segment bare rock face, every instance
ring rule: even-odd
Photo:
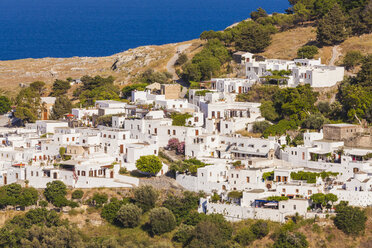
[[[157,60],[161,58],[160,54],[155,48],[148,46],[143,46],[145,47],[140,47],[135,49],[131,49],[125,52],[121,53],[117,55],[115,61],[111,67],[111,70],[115,71],[119,71],[123,70],[126,72],[132,71],[138,68],[144,67],[148,66],[151,62]],[[129,66],[131,69],[127,70]]]

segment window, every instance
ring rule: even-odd
[[[65,139],[68,141],[66,142],[69,142],[69,138]]]
[[[246,177],[247,184],[248,183],[250,183],[250,177]]]
[[[36,177],[40,176],[39,175],[38,171],[37,173],[36,171]]]
[[[210,176],[212,176],[212,172],[210,172]]]
[[[198,122],[198,117],[194,117],[194,122]]]
[[[284,189],[283,187],[282,192],[285,193],[286,191],[285,187]]]
[[[239,174],[236,174],[236,178],[239,178]]]
[[[173,130],[173,135],[176,135],[176,130]]]
[[[296,210],[296,205],[293,205],[293,209]]]
[[[171,133],[171,132],[168,128],[168,135],[172,134]]]
[[[235,175],[231,174],[231,178],[235,177],[233,176]]]
[[[308,195],[312,195],[312,190],[308,190]]]
[[[296,193],[299,193],[299,189],[296,189]]]
[[[158,153],[156,152],[158,151],[154,150],[154,154]]]
[[[34,171],[31,171],[31,175],[32,177],[34,173],[32,172]]]

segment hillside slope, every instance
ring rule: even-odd
[[[302,46],[308,44],[315,41],[316,37],[316,27],[300,27],[279,33],[274,34],[272,37],[272,42],[270,46],[260,55],[262,55],[268,58],[288,59],[292,59],[297,57],[297,50]],[[372,33],[370,34],[366,34],[349,38],[339,45],[340,49],[338,49],[341,55],[335,62],[335,64],[340,64],[344,55],[351,50],[358,50],[365,54],[372,53]],[[326,46],[319,49],[319,53],[317,58],[320,57],[323,63],[328,64],[331,59],[333,51],[333,47],[329,46]]]
[[[187,42],[169,44],[158,46],[146,46],[130,49],[124,52],[105,57],[82,57],[60,58],[25,59],[9,61],[0,61],[0,88],[13,97],[20,88],[20,84],[27,85],[35,81],[45,81],[50,88],[55,79],[65,79],[69,77],[74,79],[79,78],[85,75],[99,75],[106,76],[113,75],[116,79],[116,83],[120,85],[124,85],[131,82],[140,73],[150,68],[161,71],[165,71],[167,62],[177,53],[177,47],[183,44],[190,44],[185,52],[190,53],[199,47],[202,41],[197,40],[185,41]]]

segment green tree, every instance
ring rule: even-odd
[[[268,100],[269,101],[262,101],[261,104],[260,108],[262,117],[264,117],[266,120],[273,121],[277,120],[279,116],[273,104],[273,102]]]
[[[176,61],[176,63],[174,64],[181,66],[187,62],[188,60],[188,58],[186,54],[182,53],[181,53]]]
[[[358,118],[365,118],[370,106],[372,103],[372,93],[369,87],[363,87],[362,83],[358,82],[354,84],[350,84],[349,82],[344,82],[340,87],[337,96],[343,107],[342,111],[343,110],[345,114],[345,118],[351,121],[355,121]]]
[[[360,208],[348,206],[344,206],[340,207],[336,207],[336,216],[334,220],[334,223],[337,228],[341,230],[345,233],[349,235],[356,236],[363,234],[364,232],[367,219],[365,212],[365,211],[360,209]]]
[[[318,22],[317,31],[317,41],[322,45],[333,45],[338,44],[345,40],[348,35],[348,31],[346,28],[346,19],[341,9],[338,4],[335,4],[329,12]]]
[[[190,225],[181,224],[173,236],[173,240],[177,242],[182,243],[185,247],[187,243],[188,243],[192,236],[194,231],[195,227]]]
[[[362,63],[363,57],[362,53],[360,51],[352,50],[353,51],[348,51],[343,59],[343,65],[347,68],[345,69],[350,70],[354,69],[354,67],[359,65]]]
[[[257,239],[261,239],[268,235],[269,231],[269,227],[267,222],[262,220],[259,220],[250,227],[250,229]]]
[[[258,122],[254,122],[253,127],[253,132],[256,133],[263,133],[267,128],[271,126],[271,124],[267,121],[262,121]]]
[[[117,213],[123,204],[124,204],[128,203],[124,201],[119,201],[119,200],[115,198],[111,198],[110,201],[110,203],[104,205],[101,212],[101,217],[105,219],[109,222],[113,224],[115,223],[116,219]]]
[[[155,208],[151,210],[149,216],[149,220],[150,228],[152,233],[157,235],[172,231],[176,226],[176,221],[174,216],[172,212],[166,208],[162,207],[158,208]]]
[[[354,82],[354,83],[362,86],[371,91],[372,89],[372,54],[368,54],[370,55],[365,56],[362,62],[361,70],[358,73],[355,81]]]
[[[328,202],[329,204],[330,201],[332,206],[336,201],[337,203],[338,198],[337,195],[330,193],[329,193],[325,195],[325,199],[328,205]]]
[[[295,232],[293,233],[289,232],[281,231],[276,241],[275,242],[273,247],[276,248],[307,248],[309,245],[305,235],[299,232]]]
[[[232,229],[231,224],[226,221],[222,215],[214,214],[206,216],[204,220],[198,223],[195,228],[194,234],[191,239],[189,245],[186,247],[194,248],[201,247],[205,248],[210,247],[214,247],[219,248],[226,247],[227,242],[231,240],[232,233]]]
[[[236,48],[239,50],[255,53],[259,53],[264,51],[265,48],[270,45],[271,41],[270,31],[266,29],[261,25],[254,22],[247,22],[247,24],[243,26],[240,32],[240,35],[235,38],[236,44]]]
[[[201,74],[200,69],[198,65],[199,64],[187,63],[182,67],[183,71],[182,77],[184,80],[191,81],[200,81],[201,79]]]
[[[250,13],[251,19],[255,21],[260,18],[263,17],[263,18],[268,16],[267,12],[263,9],[261,7],[257,9],[257,10]]]
[[[90,200],[91,204],[96,207],[100,208],[101,207],[106,203],[107,203],[108,199],[108,195],[105,193],[95,193],[91,199]]]
[[[51,96],[55,96],[57,97],[66,94],[69,89],[71,88],[70,83],[69,81],[65,81],[57,79],[56,79],[53,84],[52,89]]]
[[[177,223],[178,224],[180,223],[189,216],[192,211],[196,211],[198,207],[198,203],[199,199],[198,194],[186,191],[185,191],[182,197],[176,196],[172,194],[167,195],[167,199],[163,202],[163,207],[165,207],[171,211],[175,215]]]
[[[46,90],[45,86],[45,82],[40,81],[36,81],[32,83],[31,82],[30,87],[31,89],[41,96],[45,91]]]
[[[82,238],[78,230],[74,228],[71,228],[66,226],[50,227],[46,227],[34,225],[31,229],[27,231],[25,236],[21,239],[21,247],[29,248],[36,247],[83,247],[84,245]]]
[[[19,202],[20,206],[25,206],[23,207],[29,206],[36,205],[38,198],[38,192],[35,188],[31,187],[27,188],[23,188],[22,193],[19,199]]]
[[[311,16],[311,10],[304,4],[300,2],[296,4],[293,7],[294,14],[296,22],[300,22],[302,23],[309,20]]]
[[[15,115],[15,117],[20,119],[25,123],[34,123],[37,119],[38,118],[34,111],[33,110],[29,108],[25,107],[17,107],[17,108],[14,115]]]
[[[297,57],[300,58],[304,58],[313,59],[316,54],[318,54],[318,48],[316,46],[312,45],[307,45],[298,49],[297,53]]]
[[[134,195],[133,199],[136,205],[140,207],[144,212],[146,212],[151,209],[154,208],[159,195],[158,196],[158,192],[151,186],[147,185],[146,186],[142,186],[134,189]]]
[[[118,212],[117,211],[116,219],[120,224],[122,226],[128,228],[132,228],[138,226],[140,223],[142,213],[142,209],[133,204],[125,204],[127,205],[122,205]]]
[[[309,115],[302,123],[302,127],[304,128],[311,129],[315,129],[320,130],[324,124],[327,124],[331,122],[322,115],[323,114],[317,113],[315,114]]]
[[[0,114],[4,114],[10,111],[11,109],[11,102],[9,98],[5,96],[0,96]]]
[[[318,193],[311,195],[310,200],[311,198],[312,202],[319,206],[323,207],[322,208],[327,205],[327,201],[326,196],[322,193]]]
[[[321,18],[328,13],[337,2],[339,0],[315,0],[314,3],[314,14],[318,19]]]
[[[68,204],[68,200],[66,199],[67,189],[66,185],[61,181],[56,180],[48,183],[46,188],[44,191],[44,195],[47,201],[51,202],[51,203],[57,207],[61,207],[69,205]]]
[[[239,229],[237,233],[234,238],[234,240],[244,247],[250,245],[255,239],[256,241],[256,237],[255,235],[250,228],[246,227],[242,227],[244,228]]]
[[[150,173],[148,174],[156,175],[162,168],[162,163],[158,156],[152,155],[148,155],[146,156],[142,156],[136,161],[136,165],[137,169],[143,172]]]
[[[70,100],[67,96],[63,95],[58,97],[57,97],[54,105],[53,106],[51,115],[51,119],[56,120],[63,118],[64,115],[68,113],[71,113],[72,108],[72,104]]]

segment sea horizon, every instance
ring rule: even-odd
[[[0,8],[3,12],[0,16],[0,61],[34,58],[102,57],[111,55],[142,46],[161,45],[186,41],[198,38],[201,32],[208,30],[222,30],[235,23],[249,18],[249,13],[260,7],[264,8],[269,14],[275,12],[283,12],[289,5],[287,0],[270,0],[259,2],[251,0],[246,1],[238,0],[232,0],[228,2],[224,0],[206,0],[202,2],[195,0],[183,1],[159,0],[155,2],[148,0],[108,0],[104,2],[96,0],[51,0],[47,2],[40,0],[20,0],[16,1],[4,0],[0,2]]]

